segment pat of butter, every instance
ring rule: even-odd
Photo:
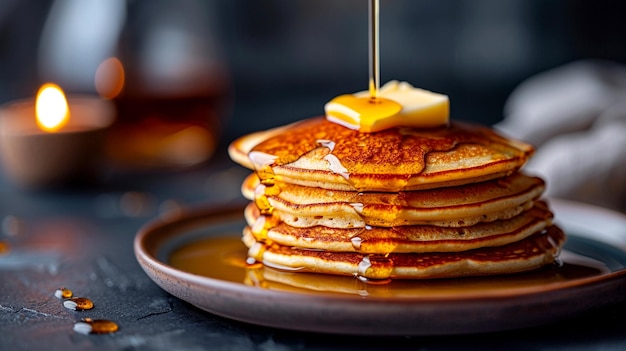
[[[325,106],[326,118],[330,121],[363,132],[374,132],[396,127],[412,127],[427,128],[447,125],[449,121],[449,101],[448,96],[413,87],[407,82],[390,81],[379,89],[378,99],[372,99],[367,91],[358,92],[354,94],[341,95],[328,102]]]

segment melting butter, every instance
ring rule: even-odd
[[[370,133],[396,127],[406,127],[429,128],[447,125],[449,121],[449,98],[445,95],[413,87],[410,83],[393,80],[389,82],[380,88],[378,97],[373,99],[367,90],[353,94],[341,95],[333,99],[324,106],[327,120],[361,132]]]

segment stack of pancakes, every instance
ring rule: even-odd
[[[251,202],[245,210],[246,226],[243,237],[250,260],[281,269],[357,276],[366,279],[412,278],[435,278],[514,273],[534,269],[554,262],[565,240],[565,234],[551,222],[553,216],[545,202],[540,199],[545,185],[541,179],[524,175],[518,171],[533,153],[531,145],[502,137],[488,128],[459,122],[433,129],[394,128],[374,133],[362,133],[328,121],[320,117],[241,137],[230,144],[229,153],[233,160],[255,171],[244,181],[242,192]]]

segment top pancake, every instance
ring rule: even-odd
[[[248,168],[264,173],[265,177],[286,183],[337,190],[378,191],[396,192],[402,190],[416,190],[458,185],[498,178],[513,173],[523,166],[534,151],[531,145],[502,137],[489,128],[453,121],[449,126],[429,129],[394,128],[374,133],[361,133],[328,121],[321,116],[277,128],[244,136],[234,141],[229,147],[229,155],[235,161]]]

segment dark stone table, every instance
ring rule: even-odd
[[[414,350],[489,349],[626,350],[626,303],[599,310],[557,324],[512,331],[474,335],[403,337],[381,337],[324,335],[266,328],[228,320],[205,312],[167,293],[154,284],[142,270],[134,257],[132,244],[137,230],[147,222],[168,210],[240,201],[239,184],[247,172],[227,160],[223,153],[205,167],[193,170],[152,174],[114,175],[95,187],[76,187],[50,191],[25,191],[18,189],[5,179],[0,179],[0,217],[2,221],[1,241],[8,244],[9,251],[0,256],[0,350],[314,350],[373,350],[377,349]],[[121,327],[115,334],[85,335],[73,331],[73,325],[83,317],[112,320]],[[61,300],[53,296],[58,287],[68,287],[77,296],[87,297],[95,303],[93,310],[78,312],[64,308]],[[466,316],[470,324],[473,316]]]

